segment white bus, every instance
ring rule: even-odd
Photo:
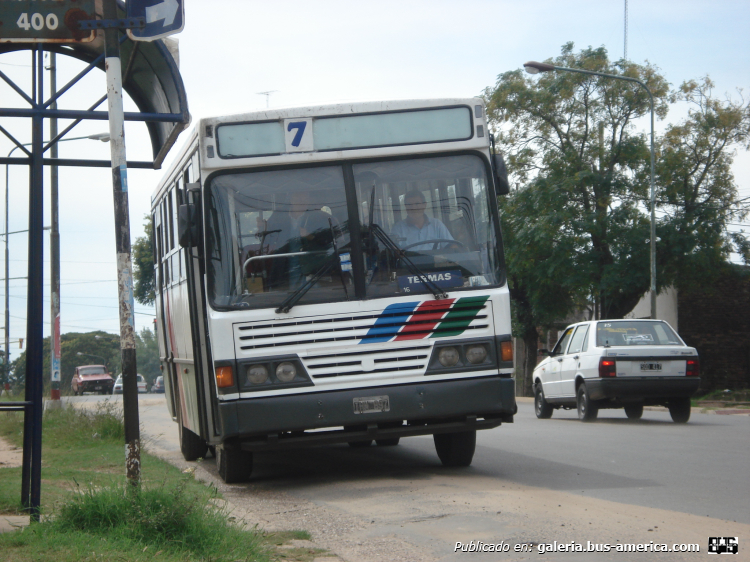
[[[492,155],[483,100],[471,98],[357,103],[274,110],[201,120],[152,198],[159,345],[169,410],[178,425],[183,456],[192,461],[213,449],[221,477],[228,483],[248,479],[256,452],[323,444],[348,443],[352,446],[395,446],[405,436],[433,435],[439,459],[447,466],[469,466],[473,457],[477,431],[513,421],[515,405],[510,313],[496,198],[508,192],[503,159]]]

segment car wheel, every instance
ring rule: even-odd
[[[363,440],[361,441],[356,441],[348,442],[349,446],[353,448],[361,448],[370,447],[372,443],[372,440]]]
[[[625,406],[624,409],[627,418],[635,420],[642,418],[644,408],[642,404],[631,404]]]
[[[587,422],[596,420],[598,413],[598,405],[592,400],[591,400],[586,388],[586,384],[581,384],[578,389],[577,394],[577,404],[578,418],[582,421]]]
[[[687,423],[690,417],[691,411],[691,405],[690,398],[677,398],[669,400],[668,404],[668,408],[673,421],[676,423]]]
[[[185,460],[190,461],[194,461],[200,458],[204,458],[208,449],[207,442],[193,432],[183,427],[179,421],[178,426],[180,442],[180,448]]]
[[[219,474],[223,481],[228,484],[239,483],[248,480],[252,472],[253,466],[253,456],[252,452],[244,451],[237,447],[231,447],[221,446],[216,448],[216,461]]]
[[[400,437],[395,437],[397,438],[381,439],[377,439],[376,442],[377,446],[394,446],[398,445],[400,441]]]
[[[470,465],[473,459],[476,443],[476,430],[455,433],[435,434],[433,435],[436,451],[443,465],[447,467],[466,467]]]
[[[546,400],[544,396],[542,386],[540,383],[535,386],[535,409],[536,417],[540,419],[547,419],[551,418],[554,409]]]

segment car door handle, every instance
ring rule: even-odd
[[[576,360],[579,359],[579,355],[576,355],[572,358]]]
[[[561,362],[564,360],[561,358],[557,358],[558,363],[559,362]]]

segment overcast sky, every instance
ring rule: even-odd
[[[605,46],[613,60],[624,56],[624,0],[438,0],[320,1],[186,0],[186,27],[179,36],[180,66],[193,118],[259,110],[269,104],[273,108],[335,101],[475,96],[494,83],[500,73],[522,67],[523,62],[557,56],[563,44],[572,40],[577,48]],[[750,3],[745,0],[629,0],[628,59],[640,63],[648,61],[658,66],[673,87],[688,79],[711,75],[717,92],[739,98],[736,88],[750,88]],[[100,330],[118,334],[117,299],[111,177],[107,169],[60,169],[62,272],[62,332]],[[143,216],[149,212],[151,193],[164,172],[132,170],[128,173],[132,239],[143,234]],[[10,167],[10,231],[26,229],[28,218],[28,181],[25,167]],[[95,71],[61,100],[61,108],[83,109],[106,92],[105,74]],[[25,336],[26,296],[25,279],[10,281],[11,341]],[[108,144],[81,139],[60,144],[60,157],[109,158]],[[127,123],[126,138],[129,160],[150,160],[150,146],[144,125]],[[21,84],[29,84],[29,52],[0,55],[0,70]],[[26,234],[10,235],[10,278],[27,275]],[[743,196],[750,196],[750,159],[745,152],[736,159],[734,171]],[[83,68],[78,62],[58,56],[59,86]],[[29,123],[5,119],[0,122],[23,142],[30,141]],[[91,122],[80,125],[70,136],[82,136],[107,131],[106,122]],[[136,305],[136,328],[153,325],[153,309]],[[15,93],[0,83],[0,105],[20,106]],[[45,292],[45,336],[49,334],[49,293]],[[0,154],[6,155],[13,145],[0,138]],[[12,360],[19,352],[17,343],[11,345]],[[680,119],[679,111],[668,116],[667,121]],[[258,92],[274,91],[267,97]]]

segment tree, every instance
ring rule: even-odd
[[[551,72],[533,80],[518,70],[499,75],[496,86],[485,91],[491,125],[495,129],[516,189],[500,204],[516,336],[523,338],[528,350],[525,370],[527,394],[538,341],[537,328],[547,326],[587,307],[595,318],[619,318],[629,312],[649,288],[649,187],[650,156],[647,136],[635,129],[634,121],[650,114],[648,95],[640,86],[625,81],[566,72]],[[551,64],[637,78],[648,86],[654,97],[656,115],[664,119],[671,103],[686,102],[694,108],[683,123],[668,128],[663,138],[656,141],[664,154],[657,154],[659,191],[657,287],[703,282],[718,269],[710,266],[725,260],[733,244],[726,234],[727,218],[737,214],[736,188],[729,172],[734,147],[747,145],[747,106],[730,101],[718,102],[710,97],[710,81],[685,83],[678,92],[670,92],[666,81],[651,64],[639,65],[624,60],[609,62],[605,48],[587,48],[575,54],[571,42]],[[735,250],[748,252],[748,242],[739,236],[733,240]]]
[[[145,326],[136,336],[136,351],[138,368],[138,372],[145,377],[149,385],[153,383],[158,376],[161,375],[158,343],[155,332]]]
[[[102,331],[85,333],[69,332],[61,335],[61,388],[63,392],[69,390],[74,371],[77,366],[102,363],[100,358],[104,359],[109,371],[115,378],[120,371],[120,352],[119,337]],[[12,378],[17,386],[25,386],[26,362],[26,350],[11,364],[13,373]],[[43,365],[42,369],[45,385],[49,382],[50,364],[50,338],[46,337],[43,342]],[[86,354],[79,357],[78,352]]]
[[[155,283],[153,250],[154,246],[153,225],[150,215],[146,215],[144,224],[145,236],[136,238],[132,246],[133,254],[134,286],[134,297],[140,304],[147,305],[153,305],[155,298]]]
[[[750,105],[728,99],[720,100],[712,96],[713,82],[707,77],[700,81],[686,81],[674,95],[675,101],[688,103],[688,116],[678,124],[669,126],[660,142],[660,153],[656,168],[660,202],[666,214],[660,225],[658,234],[662,242],[658,245],[662,282],[689,290],[708,283],[724,268],[731,251],[737,251],[746,262],[750,261],[750,246],[742,233],[725,234],[730,221],[740,222],[747,214],[748,204],[737,199],[738,190],[730,169],[736,148],[750,149]]]

